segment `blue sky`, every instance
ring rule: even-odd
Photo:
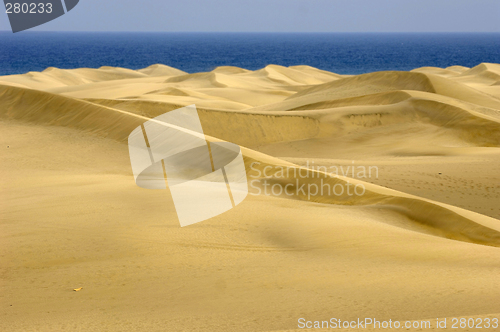
[[[209,31],[253,32],[489,32],[500,32],[500,0],[183,0],[179,1],[145,0],[80,0],[79,4],[70,12],[60,18],[30,30],[47,31]],[[0,30],[10,30],[7,16],[4,12],[0,17]]]

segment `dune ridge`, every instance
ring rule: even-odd
[[[443,131],[451,129],[459,139],[479,147],[500,147],[500,111],[489,107],[490,114],[475,111],[470,105],[470,98],[458,100],[459,108],[450,95],[460,83],[450,83],[451,87],[442,88],[444,78],[439,78],[439,90],[432,82],[437,80],[429,74],[398,72],[381,72],[339,79],[332,74],[332,82],[318,85],[301,91],[284,100],[284,104],[306,98],[315,102],[284,111],[278,110],[255,111],[259,107],[242,110],[208,110],[200,108],[199,113],[206,136],[237,143],[245,147],[244,155],[249,166],[249,159],[261,163],[266,157],[255,159],[248,156],[253,154],[251,148],[271,144],[345,135],[346,131],[363,130],[381,126],[425,122]],[[159,103],[149,103],[141,113],[126,100],[100,100],[96,103],[41,91],[5,86],[0,88],[0,116],[45,125],[55,125],[85,130],[124,142],[132,130],[149,119],[181,105],[163,106]],[[454,211],[454,207],[440,205],[412,196],[406,197],[401,193],[388,191],[360,181],[365,186],[371,187],[362,197],[338,196],[306,198],[299,196],[294,198],[329,204],[368,205],[376,204],[398,212],[429,233],[449,238],[497,246],[500,242],[500,233],[494,222],[486,222],[494,228],[484,228],[480,220],[484,217],[476,216],[479,220],[465,218]],[[202,86],[189,84],[203,89],[208,81],[210,86],[222,89],[230,87],[218,81],[218,75],[248,75],[249,71],[221,68],[211,73],[187,74],[164,67],[152,66],[138,72],[145,74],[180,74],[166,80],[165,84],[190,81],[203,82]],[[281,84],[309,84],[300,75],[300,71],[279,66],[269,66],[256,73]],[[99,71],[126,73],[126,80],[130,79],[129,70],[106,68]],[[344,184],[348,181],[356,183],[354,179],[338,178],[329,180],[332,186],[340,182]],[[277,181],[283,186],[294,183],[295,178]],[[166,88],[176,91],[175,95],[188,95],[177,88]],[[116,109],[122,103],[127,104],[126,110]],[[478,68],[474,73],[483,73],[485,68]],[[265,163],[263,167],[274,167],[278,165]],[[49,67],[46,72],[61,71]],[[354,91],[366,92],[358,97]],[[109,76],[103,75],[100,80],[108,80]],[[485,108],[482,102],[478,107]],[[422,215],[423,210],[430,211]]]

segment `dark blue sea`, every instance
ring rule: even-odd
[[[482,62],[500,63],[500,33],[494,33],[340,33],[136,33],[132,32],[106,33],[71,32],[26,32],[14,34],[10,32],[0,32],[0,75],[14,74],[43,70],[48,67],[69,68],[115,66],[138,69],[157,63],[165,64],[191,73],[211,70],[218,66],[236,66],[252,70],[262,68],[269,64],[289,65],[307,65],[342,74],[356,74],[386,70],[409,70],[424,66],[446,67],[453,65],[472,67]]]

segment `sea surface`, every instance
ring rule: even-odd
[[[211,70],[219,66],[236,66],[252,70],[259,69],[269,64],[288,65],[307,65],[342,74],[356,74],[386,70],[409,70],[424,66],[446,67],[453,65],[472,67],[484,62],[500,63],[500,33],[494,33],[146,33],[124,32],[107,33],[69,32],[29,32],[16,33],[1,31],[0,36],[0,75],[25,73],[29,71],[42,71],[48,67],[69,68],[113,66],[137,69],[158,63],[165,64],[191,73]]]

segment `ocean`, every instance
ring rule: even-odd
[[[409,70],[424,66],[446,67],[453,65],[472,67],[484,62],[500,63],[500,33],[494,33],[146,33],[124,32],[107,33],[101,32],[28,32],[16,33],[1,31],[0,36],[0,75],[17,74],[33,71],[41,71],[48,67],[69,68],[112,66],[139,69],[159,62],[191,73],[211,70],[219,66],[236,66],[252,70],[259,69],[269,64],[288,65],[307,65],[341,74],[356,74],[386,70]]]

